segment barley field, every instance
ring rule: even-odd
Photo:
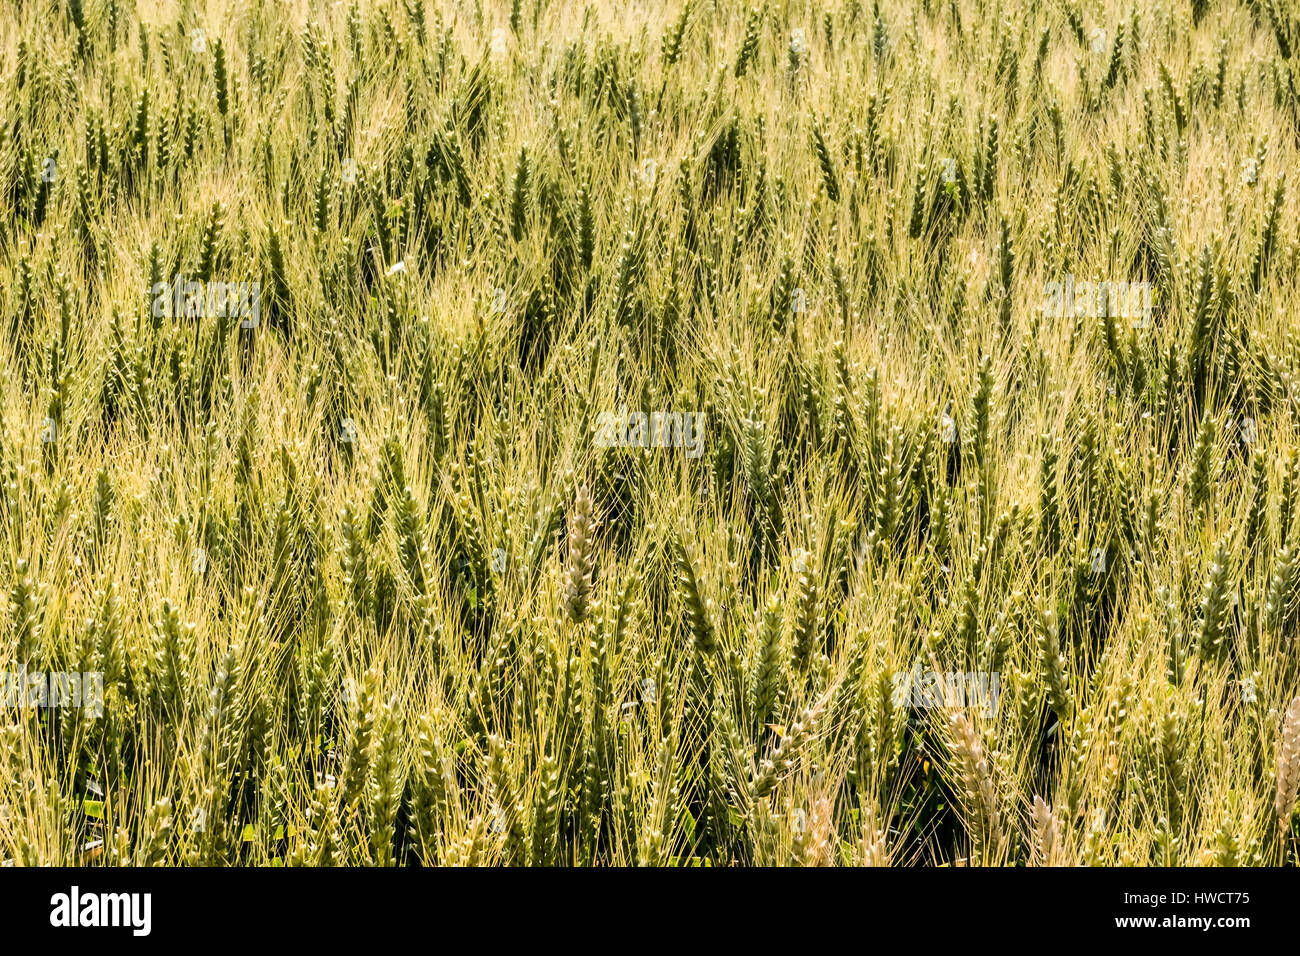
[[[6,865],[1053,866],[1296,865],[1300,839],[1300,358],[1296,168],[1300,147],[1300,17],[1289,0],[767,0],[451,2],[447,0],[5,0],[0,11],[0,791],[0,860]]]

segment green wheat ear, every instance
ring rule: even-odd
[[[776,717],[784,692],[785,677],[782,644],[782,606],[778,597],[772,594],[760,616],[757,645],[750,682],[750,702],[754,733],[761,734],[765,724]]]
[[[160,866],[170,863],[169,852],[174,838],[173,831],[173,814],[170,798],[163,796],[151,804],[142,823],[131,862],[138,866]]]
[[[877,2],[873,0],[872,52],[876,60],[884,60],[889,47],[888,29]]]
[[[351,702],[346,705],[346,741],[340,785],[339,796],[342,807],[351,807],[362,798],[366,781],[370,772],[372,757],[372,742],[375,733],[376,713],[375,686],[378,680],[378,672],[372,669],[364,675],[362,680],[350,686]]]
[[[1207,413],[1199,427],[1194,445],[1190,454],[1191,464],[1187,480],[1188,495],[1193,512],[1198,512],[1209,506],[1211,498],[1214,443],[1216,435],[1216,425]]]
[[[742,42],[733,72],[736,78],[744,77],[756,56],[759,44],[759,30],[763,16],[763,11],[758,8],[752,8],[748,13]]]
[[[672,548],[675,571],[674,581],[677,595],[682,607],[688,634],[692,638],[696,653],[701,660],[709,660],[716,649],[716,635],[696,571],[694,559],[679,534],[672,538]]]
[[[829,146],[826,141],[820,124],[814,118],[811,131],[812,146],[818,161],[822,176],[822,180],[828,198],[833,202],[838,202],[840,195],[839,180]]]
[[[1217,659],[1221,653],[1226,631],[1229,596],[1228,590],[1229,556],[1226,536],[1216,543],[1213,555],[1202,592],[1200,606],[1201,624],[1197,639],[1198,655],[1207,660]]]
[[[522,240],[527,226],[526,221],[532,175],[527,146],[523,146],[520,150],[512,185],[509,212],[511,234],[516,241]]]
[[[770,758],[759,761],[757,769],[748,784],[753,799],[761,800],[771,794],[786,773],[790,771],[795,763],[817,734],[817,725],[821,712],[815,704],[803,712],[773,750]]]
[[[687,0],[677,18],[669,29],[665,31],[661,41],[661,56],[665,65],[670,67],[677,64],[683,53],[683,45],[691,11],[691,1]]]
[[[1066,671],[1067,662],[1060,645],[1058,626],[1055,613],[1045,602],[1038,612],[1038,624],[1035,634],[1038,662],[1047,690],[1047,701],[1064,727],[1069,718],[1074,705]]]
[[[367,812],[370,837],[371,861],[378,866],[392,866],[396,861],[393,848],[396,819],[406,778],[401,763],[400,750],[401,728],[392,704],[385,702],[379,706],[375,720],[373,752],[370,758],[370,774],[367,786]]]

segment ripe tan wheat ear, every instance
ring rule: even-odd
[[[577,488],[573,509],[568,520],[569,547],[566,574],[565,607],[570,619],[576,623],[582,622],[588,614],[593,572],[593,534],[596,527],[592,517],[592,501],[586,485]]]
[[[1052,808],[1041,796],[1034,795],[1031,819],[1033,826],[1033,863],[1040,866],[1051,866],[1058,865],[1058,855],[1061,849],[1061,832],[1060,823]]]
[[[954,714],[951,721],[953,751],[959,768],[959,785],[964,791],[967,807],[975,825],[972,829],[977,845],[971,849],[973,857],[996,860],[1002,845],[1002,827],[998,801],[990,764],[978,731],[967,717],[961,714]]]
[[[1275,806],[1279,828],[1284,834],[1289,826],[1300,788],[1300,696],[1296,696],[1288,707],[1279,734],[1277,750],[1277,783]]]

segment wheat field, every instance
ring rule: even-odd
[[[1296,164],[1300,148],[1300,17],[1288,1],[880,0],[524,2],[6,0],[0,13],[0,671],[0,860],[7,865],[1054,866],[1295,865],[1300,848],[1300,362]]]

